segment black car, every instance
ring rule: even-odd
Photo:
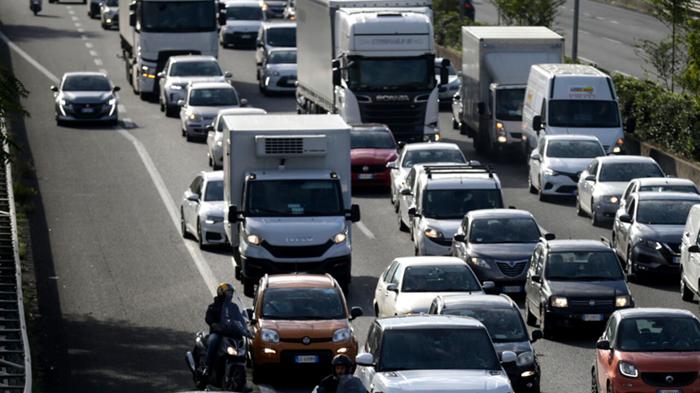
[[[528,325],[538,324],[545,337],[551,337],[556,327],[560,325],[590,324],[595,323],[601,326],[615,310],[634,306],[634,302],[627,284],[626,279],[614,250],[602,241],[584,240],[556,240],[548,241],[543,239],[537,245],[533,254],[527,276],[525,305]]]
[[[515,391],[519,393],[524,392],[535,393],[540,391],[540,366],[532,344],[543,336],[540,330],[532,331],[532,338],[528,338],[528,332],[517,305],[512,299],[505,295],[461,295],[439,296],[434,299],[429,310],[429,314],[447,315],[455,315],[475,318],[481,322],[488,330],[499,358],[504,351],[511,351],[517,354],[516,363],[504,364],[504,368]]]
[[[66,123],[91,122],[106,122],[115,126],[118,122],[118,86],[114,86],[106,74],[94,72],[70,72],[64,74],[58,86],[51,86],[55,102],[56,122],[59,126]]]

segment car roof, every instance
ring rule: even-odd
[[[204,61],[208,61],[217,62],[217,59],[215,57],[206,55],[179,55],[175,56],[172,56],[169,58],[171,63],[178,62],[185,62]]]
[[[435,142],[423,142],[419,143],[413,143],[405,145],[403,149],[407,151],[420,150],[460,150],[459,146],[453,143]]]
[[[681,178],[655,177],[651,177],[647,178],[638,178],[632,180],[638,182],[642,186],[668,185],[691,185],[695,186],[694,182],[688,179]]]
[[[500,295],[484,294],[457,294],[453,295],[448,295],[440,296],[443,304],[446,308],[466,307],[483,308],[511,308],[516,304],[509,297]]]
[[[599,142],[598,138],[594,136],[590,135],[566,134],[561,134],[557,135],[544,135],[545,140],[549,141],[556,140],[564,140],[571,141],[569,140],[586,141],[594,141]]]
[[[535,218],[530,212],[525,210],[515,209],[498,208],[496,209],[484,209],[474,210],[467,213],[468,216],[472,219],[497,218],[524,217],[522,218]]]
[[[378,128],[390,131],[389,127],[385,124],[379,123],[349,123],[349,124],[352,128],[353,129],[360,129],[367,128],[378,129]]]
[[[66,77],[81,76],[100,76],[109,79],[106,74],[100,72],[90,71],[79,71],[75,72],[68,72],[64,73],[63,77],[66,78]]]
[[[599,160],[602,164],[611,163],[650,163],[648,162],[657,163],[653,158],[644,156],[626,155],[614,155],[612,156],[608,156],[598,157],[595,159]]]
[[[231,108],[220,110],[218,113],[219,116],[232,115],[242,115],[267,114],[267,111],[261,108],[249,107],[242,107],[240,108]]]
[[[623,319],[627,318],[650,317],[690,317],[696,319],[698,319],[692,312],[682,309],[662,308],[650,307],[648,308],[631,308],[618,310],[614,313],[618,315]]]
[[[227,82],[192,82],[194,83],[190,83],[189,88],[192,89],[197,89],[218,88],[226,88],[235,89],[232,85]]]
[[[448,315],[413,315],[409,316],[399,316],[387,318],[379,318],[375,321],[385,330],[397,329],[434,328],[454,328],[458,327],[469,328],[478,328],[485,329],[484,325],[474,318]]]
[[[334,288],[335,286],[333,279],[329,275],[313,274],[280,274],[276,275],[269,275],[267,279],[267,288]]]
[[[277,20],[274,20],[270,21],[266,21],[262,23],[263,28],[266,29],[275,28],[296,27],[296,22],[285,21]]]
[[[442,256],[416,256],[412,257],[400,257],[393,259],[404,266],[440,266],[461,265],[465,265],[464,261],[456,257]]]
[[[680,192],[663,192],[647,191],[637,192],[637,198],[642,201],[649,200],[672,200],[687,201],[689,200],[700,201],[700,195],[694,193]]]
[[[550,251],[607,251],[612,252],[612,249],[606,244],[600,241],[584,239],[563,239],[561,240],[555,240],[547,241],[547,244]]]
[[[214,181],[219,180],[223,181],[224,177],[224,175],[223,170],[218,170],[216,171],[204,171],[200,172],[200,174],[203,178],[204,180],[209,181]]]
[[[426,182],[425,189],[432,190],[483,189],[498,189],[498,183],[495,178],[489,176],[489,174],[476,173],[474,174],[433,174],[431,178]]]
[[[238,0],[234,0],[236,1],[227,1],[225,5],[226,5],[226,8],[231,7],[239,6],[246,7],[256,7],[260,8],[260,2],[258,1]]]

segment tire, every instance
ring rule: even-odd
[[[576,211],[577,215],[581,217],[585,217],[586,215],[585,211],[583,211],[582,206],[581,208],[580,201],[578,195],[576,197]]]
[[[591,200],[591,215],[590,213],[591,219],[591,224],[595,227],[596,227],[600,226],[601,221],[599,216],[597,212],[594,210],[593,205],[593,200]]]
[[[549,200],[548,196],[543,193],[543,188],[544,188],[542,184],[542,179],[540,178],[539,184],[539,188],[537,189],[537,193],[539,201],[544,202],[548,201]]]
[[[632,259],[631,250],[630,251],[628,247],[625,264],[625,270],[627,277],[630,282],[634,282],[638,278],[637,276],[637,272]]]
[[[461,135],[468,135],[469,133],[469,131],[467,127],[463,122],[460,126],[459,130]]]
[[[255,384],[259,384],[265,381],[267,376],[267,370],[266,370],[261,366],[259,366],[253,365],[253,370],[252,375],[254,385]]]
[[[177,112],[176,108],[171,105],[168,105],[166,101],[165,106],[165,113],[166,117],[177,117]]]
[[[198,221],[197,228],[197,237],[198,245],[200,250],[204,250],[208,247],[207,246],[204,242],[203,236],[201,231],[201,227]]]
[[[525,301],[526,315],[526,322],[528,326],[532,326],[533,327],[537,326],[537,319],[535,315],[531,312],[529,305],[529,304],[526,299]]]
[[[181,234],[184,239],[188,238],[188,232],[186,227],[186,223],[184,217],[184,211],[182,208],[180,212],[181,216],[180,218]]]
[[[234,391],[238,391],[241,392],[245,391],[246,381],[246,371],[244,366],[233,366],[233,375],[232,377],[235,387]]]
[[[455,130],[459,130],[460,128],[460,126],[456,119],[453,116],[452,121],[452,128]]]
[[[606,388],[606,392],[609,393],[614,393],[614,388],[610,385],[609,381]]]
[[[375,317],[377,317],[377,319],[380,315],[378,307],[379,306],[375,304],[373,308],[374,308]]]
[[[193,138],[189,133],[185,131],[185,137],[187,142],[192,142],[193,140]]]
[[[409,232],[409,228],[402,221],[400,213],[398,215],[397,213],[398,219],[398,226],[400,231],[403,232]]]
[[[591,370],[591,393],[599,393],[598,385],[597,381],[595,368],[593,367]]]
[[[33,11],[34,16],[37,16],[38,14],[38,10],[36,9],[31,10]]]
[[[163,98],[159,96],[159,108],[161,112],[165,112],[165,105],[162,99]]]
[[[553,333],[554,333],[551,325],[551,321],[548,323],[547,321],[546,312],[542,311],[540,315],[539,322],[539,326],[544,338],[550,339],[553,337]],[[544,307],[541,308],[544,309]]]
[[[537,190],[533,184],[531,178],[531,177],[528,173],[528,182],[529,192],[532,194],[537,194]]]
[[[680,289],[681,295],[681,299],[686,302],[692,302],[694,299],[694,293],[690,290],[686,284],[684,279],[682,277],[682,273],[681,271]]]

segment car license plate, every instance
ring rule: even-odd
[[[682,393],[682,390],[678,389],[661,389],[656,391],[658,392],[656,393]]]
[[[295,356],[295,363],[317,363],[320,361],[319,360],[318,356],[314,355],[299,355]]]
[[[94,112],[94,108],[82,108],[81,111],[83,113],[92,113]]]
[[[242,34],[241,37],[242,39],[246,39],[251,38],[251,35],[249,34]]]
[[[372,179],[374,178],[374,175],[372,174],[360,174],[359,173],[358,178],[363,180]]]
[[[603,319],[603,315],[601,314],[584,314],[582,317],[583,321],[602,321]]]
[[[522,291],[522,287],[520,286],[504,286],[503,288],[503,292],[506,293],[519,293]]]
[[[679,264],[680,262],[680,257],[676,256],[675,256],[672,258],[672,262],[675,264]]]

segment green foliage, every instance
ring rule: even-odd
[[[501,17],[506,25],[537,26],[541,26],[552,27],[558,12],[558,7],[564,4],[566,0],[494,0],[495,5],[499,9]]]
[[[468,18],[461,18],[459,12],[460,0],[434,0],[433,3],[435,39],[437,44],[443,46],[453,48],[457,50],[461,50],[461,26],[479,24]]]
[[[687,61],[686,68],[683,70],[681,82],[686,90],[696,95],[700,95],[700,20],[696,20],[689,21],[687,28],[686,45],[688,49],[687,56]]]
[[[22,83],[6,70],[0,66],[0,118],[6,119],[10,116],[15,115],[24,116],[28,116],[28,112],[22,106],[20,99],[27,96],[28,92]],[[6,133],[0,133],[0,163],[5,163],[11,158],[3,148],[6,143],[13,147],[15,146],[11,138]]]
[[[673,42],[669,36],[657,43],[649,40],[644,40],[638,41],[635,45],[635,52],[645,63],[644,70],[648,73],[654,76],[664,84],[665,88],[672,89],[672,81],[678,77],[686,62],[686,57],[685,45],[681,42],[676,44],[676,52],[674,56],[673,51]]]
[[[646,0],[650,8],[653,15],[663,23],[670,27],[675,24],[678,25],[685,25],[689,17],[689,9],[692,4],[693,0]]]

